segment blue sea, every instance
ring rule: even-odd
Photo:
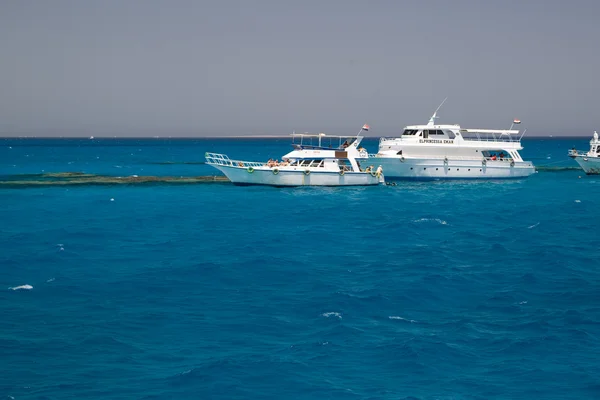
[[[587,150],[589,138],[524,139],[522,156],[539,167],[539,172],[523,180],[400,182],[395,186],[352,188],[294,188],[240,187],[227,183],[168,183],[113,185],[62,185],[52,180],[51,173],[78,172],[108,176],[205,176],[219,173],[203,163],[205,151],[225,152],[236,158],[259,160],[279,158],[290,149],[288,139],[0,139],[0,181],[48,180],[48,184],[0,185],[0,399],[596,399],[600,399],[600,176],[586,176],[566,154],[572,146]],[[377,139],[364,142],[371,153],[377,150]]]

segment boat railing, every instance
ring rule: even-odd
[[[488,143],[492,142],[503,143],[509,142],[514,143],[519,143],[521,139],[508,135],[496,136],[492,134],[490,135],[482,136],[479,134],[465,136],[465,134],[462,134],[463,139],[466,141],[479,141]]]
[[[568,156],[573,157],[579,156],[583,156],[587,155],[587,151],[578,150],[574,149],[570,149],[568,152]]]
[[[253,167],[264,166],[265,163],[250,161],[234,160],[230,159],[227,155],[223,154],[215,153],[210,153],[205,153],[206,163],[210,165],[234,166],[237,167]]]
[[[464,161],[470,161],[474,160],[474,157],[458,156],[452,156],[448,157],[442,156],[427,156],[427,159],[433,160]],[[493,156],[485,156],[480,160],[493,161],[505,161],[509,162],[515,160],[509,156],[501,158],[499,157],[493,158]],[[369,158],[367,159],[376,158],[382,158],[382,157],[386,158],[390,156],[388,155],[369,154],[368,157],[360,157],[363,158]],[[417,159],[422,159],[422,156],[413,157]],[[407,156],[404,158],[409,159],[414,158],[410,156]],[[399,159],[400,158],[405,156],[398,155]]]

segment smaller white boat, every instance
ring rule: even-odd
[[[576,161],[588,175],[595,175],[600,174],[600,142],[597,131],[594,131],[593,137],[590,141],[590,150],[586,152],[587,151],[579,151],[574,148],[569,151],[568,155]]]
[[[385,182],[381,166],[367,165],[361,166],[357,158],[368,158],[368,152],[359,146],[363,137],[359,135],[363,129],[369,130],[366,124],[356,136],[337,136],[322,134],[292,134],[292,145],[294,149],[282,157],[282,161],[272,160],[264,162],[233,160],[224,154],[212,153],[205,153],[206,163],[223,172],[231,182],[237,185],[303,186],[354,186],[377,185]]]

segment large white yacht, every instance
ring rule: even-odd
[[[358,147],[363,137],[359,134],[354,136],[335,136],[322,134],[292,134],[292,140],[293,150],[282,157],[282,161],[272,160],[264,162],[233,160],[224,154],[212,153],[205,153],[206,163],[218,169],[226,175],[233,184],[240,185],[299,186],[349,186],[376,185],[385,183],[382,168],[371,165],[362,168],[356,158],[368,159],[368,154],[364,148]],[[368,124],[360,130],[368,130]]]
[[[600,142],[597,131],[594,131],[593,137],[590,141],[590,150],[586,152],[587,151],[580,151],[573,149],[569,151],[569,156],[575,160],[582,168],[586,174],[591,175],[595,175],[600,174]]]
[[[522,148],[520,141],[519,130],[512,129],[515,124],[520,124],[520,120],[514,120],[509,130],[471,129],[464,129],[457,125],[436,125],[438,107],[426,125],[414,125],[406,126],[401,136],[393,138],[381,138],[377,154],[371,155],[369,161],[382,166],[387,179],[424,179],[517,178],[527,177],[535,172],[533,164],[522,159],[519,153]]]

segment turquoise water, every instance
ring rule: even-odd
[[[20,399],[189,399],[486,399],[491,398],[600,399],[600,288],[599,237],[595,224],[599,219],[600,177],[585,176],[565,154],[570,147],[587,148],[587,139],[524,140],[523,158],[545,167],[528,179],[502,181],[401,182],[396,186],[356,188],[301,188],[237,187],[230,184],[0,187],[0,350],[0,397]],[[195,176],[213,174],[217,171],[201,163],[205,151],[225,152],[244,159],[280,158],[289,148],[288,140],[40,140],[0,139],[0,181],[32,174],[73,171],[109,175]],[[376,140],[366,141],[368,151],[376,150]],[[30,284],[32,289],[9,289]]]

